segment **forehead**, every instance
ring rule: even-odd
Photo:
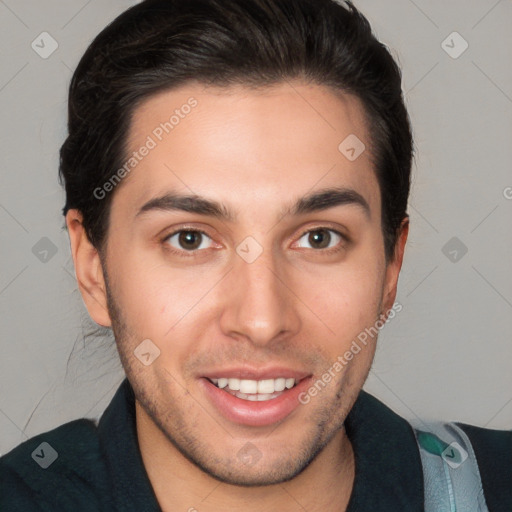
[[[380,205],[378,185],[373,169],[366,118],[361,102],[353,96],[338,94],[323,86],[286,82],[275,86],[256,89],[240,86],[221,88],[206,87],[200,84],[190,84],[150,97],[134,111],[128,139],[129,156],[134,152],[139,153],[136,164],[122,184],[122,194],[134,208],[150,198],[174,190],[204,196],[223,203],[229,202],[237,210],[283,204],[289,197],[299,197],[310,190],[336,186],[351,188],[362,194],[373,209]]]

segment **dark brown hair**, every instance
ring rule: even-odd
[[[137,106],[154,94],[192,81],[219,86],[238,84],[261,87],[296,78],[355,95],[363,103],[369,124],[373,159],[382,197],[382,225],[387,259],[392,257],[401,221],[406,217],[413,149],[411,129],[402,94],[400,69],[385,46],[376,39],[366,18],[349,2],[343,4],[330,0],[145,0],[121,14],[94,39],[81,59],[70,84],[68,110],[68,136],[60,150],[60,175],[66,190],[65,214],[71,207],[80,210],[87,235],[96,248],[101,249],[106,239],[112,193],[99,200],[93,192],[110,180],[126,160],[128,132],[132,115]]]

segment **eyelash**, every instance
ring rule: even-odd
[[[213,238],[205,231],[197,228],[189,228],[183,227],[168,234],[162,239],[162,243],[166,245],[167,250],[174,254],[184,257],[198,257],[199,253],[206,249],[196,249],[188,251],[184,250],[179,250],[173,247],[168,243],[170,238],[177,234],[184,232],[199,233],[211,239]],[[350,242],[349,238],[345,235],[334,229],[324,226],[320,226],[304,231],[297,240],[299,240],[309,233],[321,231],[327,231],[333,233],[341,238],[344,243]],[[324,255],[329,255],[334,254],[342,250],[345,246],[340,242],[334,247],[323,249],[309,249]]]

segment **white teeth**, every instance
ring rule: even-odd
[[[236,391],[226,390],[231,394],[241,399],[249,401],[266,401],[271,400],[278,397],[282,393],[264,394],[247,394]]]
[[[291,389],[294,385],[295,383],[295,379],[291,378],[287,378],[285,382],[285,385],[287,389]]]
[[[283,391],[285,388],[286,379],[284,378],[279,378],[274,380],[274,391]]]
[[[228,379],[228,385],[229,389],[236,391],[240,390],[240,379],[235,378],[232,378]]]
[[[232,378],[213,378],[209,379],[220,388],[233,391],[238,391],[242,394],[252,395],[271,395],[277,392],[281,392],[287,389],[291,389],[296,384],[296,380],[293,378],[281,378],[256,380]]]
[[[265,379],[267,380],[262,380],[258,381],[257,386],[257,392],[260,394],[270,394],[274,392],[274,380],[272,379]]]
[[[243,379],[241,380],[240,381],[240,392],[248,394],[250,393],[254,394],[257,393],[258,389],[258,381],[252,380],[247,380]]]

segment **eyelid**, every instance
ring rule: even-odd
[[[348,235],[343,230],[338,227],[334,227],[329,225],[320,224],[315,226],[309,227],[301,231],[298,239],[302,238],[305,234],[317,231],[325,230],[335,233],[341,237],[346,241],[350,241]]]
[[[213,236],[205,229],[200,227],[189,225],[179,225],[181,226],[174,227],[169,231],[167,231],[168,227],[167,229],[161,231],[166,234],[160,237],[162,241],[166,240],[171,237],[178,233],[183,232],[197,232],[207,236],[213,240]]]

